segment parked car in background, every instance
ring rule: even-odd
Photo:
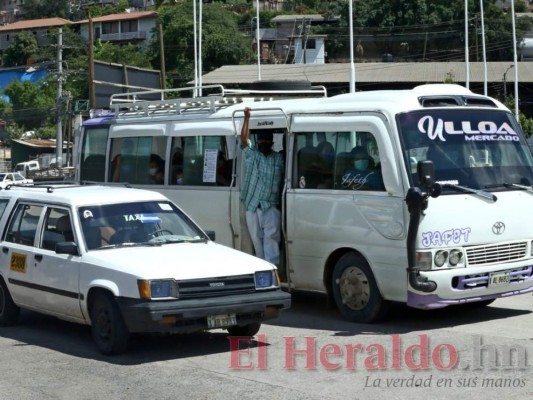
[[[18,172],[24,176],[27,177],[29,171],[33,171],[41,169],[40,168],[40,166],[39,162],[34,160],[35,161],[30,161],[18,163],[15,167],[14,172]]]
[[[0,173],[0,188],[4,189],[5,188],[9,185],[20,185],[24,184],[33,183],[33,181],[34,180],[25,178],[23,175],[17,172],[12,172],[14,173]]]

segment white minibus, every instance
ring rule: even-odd
[[[120,182],[158,191],[172,199],[206,230],[215,231],[217,242],[254,254],[246,226],[240,192],[245,165],[242,161],[239,137],[245,106],[252,109],[250,124],[251,141],[262,129],[274,132],[275,150],[284,154],[285,168],[280,206],[282,214],[282,258],[280,272],[288,290],[325,292],[348,320],[368,323],[384,317],[391,302],[402,302],[416,308],[429,309],[465,304],[484,306],[499,298],[533,291],[533,212],[533,156],[514,115],[498,101],[454,84],[423,85],[410,90],[360,92],[329,97],[319,88],[298,93],[227,91],[223,87],[204,97],[168,98],[166,91],[129,94],[112,96],[110,107],[114,112],[85,121],[78,143],[78,181]],[[151,182],[147,171],[155,160],[164,172],[163,182]],[[118,156],[122,157],[120,175],[113,170]],[[363,171],[358,160],[365,158]]]

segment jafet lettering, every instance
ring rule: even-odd
[[[508,123],[504,122],[499,126],[493,121],[479,121],[475,127],[471,121],[462,121],[458,122],[452,121],[445,121],[439,118],[436,122],[432,116],[423,116],[418,123],[418,128],[420,132],[428,135],[429,139],[434,140],[438,139],[442,141],[446,141],[444,134],[451,135],[475,135],[476,140],[518,140],[517,134]],[[486,139],[477,139],[481,137]]]
[[[423,232],[421,236],[422,236],[422,246],[426,247],[437,246],[445,246],[453,243],[454,244],[467,243],[469,240],[469,235],[471,231],[471,228],[455,228],[444,231],[437,231]]]

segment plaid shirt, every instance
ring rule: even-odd
[[[243,149],[246,168],[246,172],[240,198],[243,202],[247,211],[255,212],[259,205],[265,210],[278,204],[283,170],[283,157],[281,153],[273,152],[267,157],[252,147],[248,146]]]

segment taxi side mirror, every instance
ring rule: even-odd
[[[60,242],[55,244],[55,252],[58,254],[65,254],[74,255],[78,256],[79,254],[78,247],[76,243],[74,242]]]

